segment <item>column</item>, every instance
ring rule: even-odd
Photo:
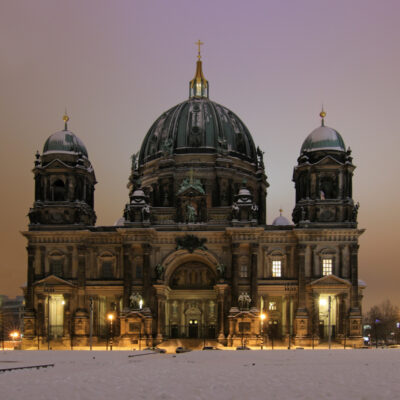
[[[34,292],[33,287],[34,277],[35,269],[34,271],[35,255],[35,248],[29,245],[27,248],[28,258],[27,284],[26,304],[26,308],[30,310],[33,310],[34,306]]]
[[[237,243],[233,243],[232,246],[232,303],[231,301],[232,306],[237,307],[238,305],[239,288],[238,285],[238,270],[239,244]]]
[[[351,292],[351,309],[354,310],[358,310],[360,309],[358,296],[358,290],[359,292],[358,285],[358,251],[359,245],[357,244],[353,244],[355,245],[352,245],[350,250],[351,254],[350,253],[351,281],[352,285]]]
[[[253,243],[251,246],[251,283],[250,287],[251,307],[257,307],[258,290],[257,286],[257,281],[258,253],[258,243]]]
[[[220,341],[225,339],[225,333],[224,335],[225,327],[225,316],[224,312],[225,306],[225,294],[227,290],[228,286],[227,284],[217,284],[215,287],[217,291],[218,313],[218,340]]]
[[[305,279],[305,255],[306,247],[309,247],[305,245],[299,245],[298,254],[298,280],[299,284],[298,299],[298,309],[305,310],[306,306]]]
[[[145,307],[148,307],[150,303],[150,290],[151,278],[151,274],[150,267],[151,269],[150,260],[151,245],[146,244],[142,244],[143,254],[143,295]]]
[[[78,308],[83,309],[85,308],[85,303],[84,299],[86,280],[86,247],[84,246],[78,246],[78,272],[77,276],[78,280]]]
[[[130,304],[130,300],[129,298],[131,293],[132,279],[132,265],[130,256],[131,254],[131,246],[127,244],[123,244],[123,277],[124,281],[123,304],[123,308],[129,308]]]

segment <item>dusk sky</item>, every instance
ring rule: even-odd
[[[63,128],[62,116],[66,107],[70,116],[70,128],[85,143],[96,174],[95,209],[98,217],[97,225],[112,225],[119,218],[128,199],[127,183],[130,170],[130,156],[138,151],[148,129],[160,114],[188,97],[188,81],[194,77],[197,39],[202,39],[203,71],[210,84],[210,98],[234,111],[248,127],[256,144],[265,152],[266,171],[270,185],[267,198],[268,224],[279,214],[279,207],[290,218],[295,198],[292,174],[303,140],[320,122],[319,114],[322,102],[327,112],[326,124],[340,132],[347,146],[351,147],[356,167],[353,181],[354,200],[360,202],[359,227],[367,230],[360,238],[359,277],[366,282],[364,309],[387,298],[400,306],[400,267],[397,253],[400,240],[399,184],[400,16],[400,2],[396,0],[277,1],[186,0],[0,0],[0,53],[1,211],[0,240],[1,246],[0,293],[12,296],[23,294],[20,288],[26,281],[27,262],[25,238],[19,233],[27,229],[27,213],[34,200],[33,163],[36,150],[41,152],[47,136]]]

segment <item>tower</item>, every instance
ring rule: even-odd
[[[352,178],[355,167],[352,162],[350,147],[346,152],[344,141],[338,131],[324,125],[326,113],[323,109],[320,114],[322,125],[310,133],[303,143],[298,161],[298,165],[294,168],[293,179],[295,183],[296,197],[296,203],[293,213],[293,220],[298,226],[307,227],[357,227],[357,214],[359,205],[354,203],[352,196]]]
[[[72,132],[68,128],[69,117],[66,113],[63,118],[64,122],[64,130],[52,134],[45,142],[42,154],[36,153],[35,166],[33,170],[35,182],[35,201],[29,212],[30,230],[37,230],[46,229],[46,226],[57,226],[61,229],[68,229],[94,225],[96,220],[94,209],[94,188],[96,180],[93,168],[89,160],[86,148],[82,141]]]

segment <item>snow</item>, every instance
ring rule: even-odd
[[[17,370],[0,374],[0,399],[33,400],[52,399],[56,400],[71,399],[121,400],[128,399],[174,400],[185,399],[277,399],[281,400],[290,399],[398,399],[400,395],[399,373],[400,367],[400,349],[348,349],[344,350],[300,350],[196,351],[180,354],[155,354],[149,351],[0,351],[0,369],[21,366],[54,363],[54,368]]]

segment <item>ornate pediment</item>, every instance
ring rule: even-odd
[[[207,242],[207,238],[198,238],[197,236],[188,234],[182,237],[177,237],[176,240],[177,245],[176,249],[179,250],[183,249],[187,250],[191,253],[192,253],[197,249],[203,250],[207,250],[207,246],[206,248],[205,244]]]
[[[59,159],[55,159],[50,162],[50,163],[43,167],[43,169],[63,169],[68,168],[66,169],[71,169],[74,167],[70,167],[72,166],[66,164],[60,160]]]
[[[34,283],[34,286],[40,286],[44,285],[51,286],[63,286],[67,285],[68,286],[75,287],[75,285],[68,281],[54,275],[49,275],[43,279],[38,281]]]
[[[328,275],[313,281],[309,285],[315,288],[317,287],[334,286],[342,285],[348,287],[352,284],[347,280],[340,278],[335,275]]]
[[[342,165],[344,164],[340,162],[331,156],[328,155],[326,156],[316,163],[313,165],[324,166],[328,166],[335,165],[333,166]]]

